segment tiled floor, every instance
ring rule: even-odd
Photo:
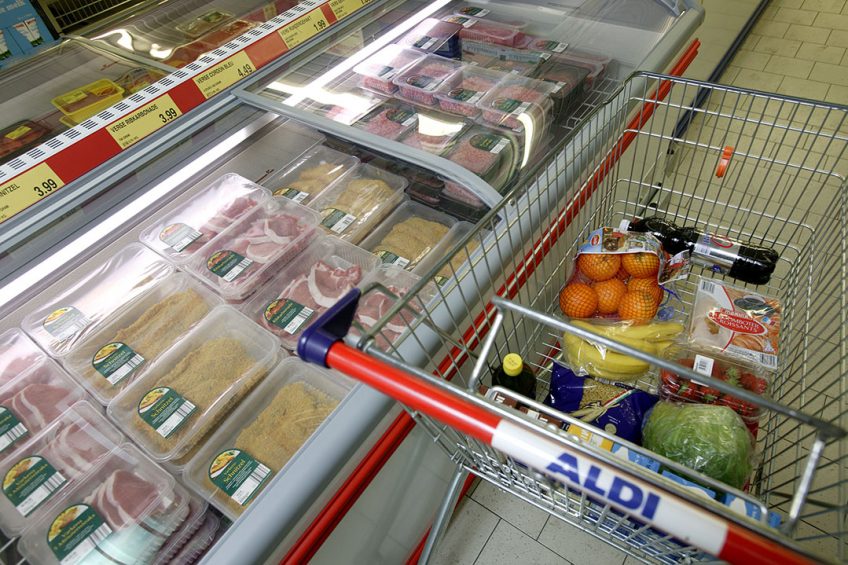
[[[848,0],[773,0],[719,81],[724,84],[844,104],[848,104]],[[520,563],[560,564],[602,564],[625,565],[635,561],[616,549],[483,481],[477,484],[461,502],[435,557],[435,563],[457,565],[490,565]],[[687,77],[705,80],[718,62],[756,5],[757,0],[703,0],[707,15],[704,25],[695,33],[702,41],[699,57],[686,73]],[[803,528],[812,529],[812,524],[802,524]]]

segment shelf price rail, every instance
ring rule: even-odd
[[[400,299],[374,328],[346,338],[357,292],[316,322],[298,346],[302,358],[343,371],[401,402],[458,466],[421,559],[426,563],[445,527],[466,474],[473,474],[642,560],[665,563],[718,558],[736,563],[808,563],[823,559],[846,561],[847,533],[841,504],[848,494],[846,471],[846,307],[848,186],[842,169],[848,140],[843,134],[848,108],[648,73],[637,73],[622,85],[621,90],[576,132],[568,166],[578,167],[567,190],[556,187],[549,168],[537,171],[536,191],[518,214],[506,213],[507,202],[522,199],[517,193],[491,212],[454,250],[471,264],[454,271],[455,278],[428,301],[418,295],[426,280]],[[734,390],[733,394],[760,406],[765,414],[756,437],[760,461],[747,492],[735,490],[598,429],[591,432],[653,458],[679,475],[732,494],[762,509],[760,520],[737,514],[718,502],[697,497],[654,472],[621,459],[572,434],[541,426],[526,416],[483,397],[476,391],[507,352],[519,352],[536,370],[540,400],[548,394],[552,361],[558,358],[563,331],[587,338],[662,368],[727,389],[729,385],[570,324],[558,314],[558,296],[577,246],[594,228],[653,213],[735,239],[772,247],[781,255],[771,282],[751,289],[781,299],[784,314],[780,340],[780,364],[769,399]],[[419,368],[406,363],[398,353],[405,342],[427,343],[435,334],[452,350],[450,363]],[[676,290],[690,312],[698,275],[723,280],[725,276],[697,266]],[[560,204],[538,229],[494,230],[495,217],[516,227],[540,225],[534,214],[552,199]],[[398,314],[410,323],[408,331],[392,345],[382,328]],[[504,263],[501,238],[512,237],[522,232],[525,248]],[[697,114],[684,138],[668,133],[684,112]],[[710,89],[706,107],[694,110],[685,103],[700,88]],[[448,383],[461,357],[474,360],[474,370]],[[462,333],[464,319],[482,303],[481,323]],[[777,511],[784,519],[779,529],[766,525],[766,511]],[[459,293],[466,306],[464,313],[449,303]],[[430,278],[450,264],[451,256],[433,268]],[[498,286],[521,276],[523,285]],[[578,426],[581,422],[561,413],[561,420]],[[374,287],[365,291],[391,294],[386,288]]]

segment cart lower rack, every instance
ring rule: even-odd
[[[569,138],[561,159],[538,167],[527,190],[510,194],[424,280],[400,299],[379,286],[365,291],[387,293],[397,303],[374,327],[347,334],[352,297],[321,318],[300,342],[301,357],[344,371],[400,401],[458,465],[452,489],[441,508],[423,556],[425,562],[446,524],[465,473],[474,474],[648,563],[721,559],[744,563],[805,562],[848,559],[846,411],[846,282],[848,278],[848,197],[845,180],[848,108],[646,73],[634,75]],[[560,357],[562,332],[576,335],[689,378],[706,379],[685,368],[571,324],[558,315],[558,295],[577,247],[593,229],[648,215],[662,215],[674,222],[774,248],[781,258],[769,283],[751,289],[779,298],[784,308],[780,339],[780,370],[774,377],[770,400],[735,389],[707,376],[708,384],[759,406],[765,414],[756,441],[761,460],[746,492],[735,490],[594,427],[591,434],[649,455],[679,475],[732,494],[761,510],[759,520],[733,512],[721,503],[703,498],[568,431],[547,426],[477,393],[507,352],[516,352],[535,366],[539,398],[547,397],[553,361]],[[691,312],[698,276],[723,280],[726,276],[695,265],[687,280],[677,282],[676,292]],[[403,347],[412,345],[431,352],[431,366],[416,368],[404,362]],[[709,102],[700,110],[686,104],[701,87],[710,90]],[[439,287],[435,273],[450,268],[455,278]],[[766,524],[767,510],[784,517],[779,529]],[[399,315],[409,328],[398,340],[388,327],[397,328]],[[692,120],[683,138],[673,134],[680,119]],[[551,410],[534,399],[525,403],[533,411]],[[557,412],[564,423],[579,426],[581,421]],[[440,346],[448,354],[441,363],[435,355]],[[639,387],[656,386],[647,378]],[[542,210],[558,210],[541,218]]]

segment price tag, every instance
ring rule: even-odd
[[[371,2],[373,0],[331,0],[329,3],[331,9],[338,20],[340,20],[354,13],[363,6]]]
[[[330,26],[321,9],[314,9],[312,12],[290,23],[280,30],[279,33],[288,49],[292,49],[309,39],[318,33]]]
[[[127,148],[183,114],[169,95],[167,93],[122,119],[115,122],[107,127],[108,132],[123,149]]]
[[[237,53],[199,75],[193,79],[195,83],[207,99],[229,87],[251,74],[256,70],[252,62],[249,57],[243,50]]]
[[[64,186],[63,182],[47,163],[41,163],[28,171],[0,185],[0,223],[11,218],[32,205]]]

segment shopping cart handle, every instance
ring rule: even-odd
[[[326,311],[312,324],[303,332],[298,342],[297,351],[299,357],[308,362],[329,368],[326,362],[328,351],[333,344],[343,339],[347,334],[352,324],[361,294],[360,289],[354,288],[345,295],[334,305]]]

